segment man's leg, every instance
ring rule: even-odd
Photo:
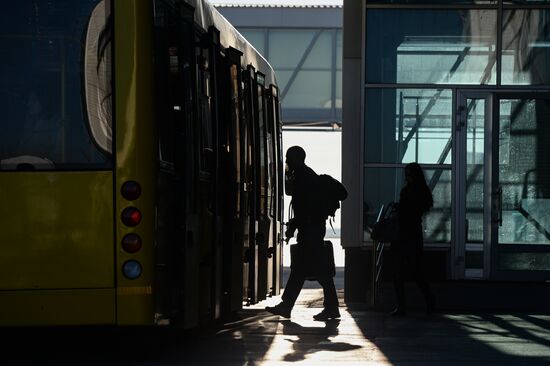
[[[323,289],[324,300],[323,304],[325,309],[333,310],[337,310],[339,306],[337,295],[333,279],[332,277],[325,277],[317,279],[321,285]]]
[[[292,309],[301,290],[305,281],[304,277],[299,271],[295,271],[291,270],[288,281],[283,292],[282,297],[283,302],[288,308]]]
[[[332,319],[340,318],[340,315],[338,307],[339,305],[336,291],[334,283],[333,278],[329,276],[325,277],[318,278],[318,281],[321,285],[323,287],[324,303],[323,302],[324,307],[323,311],[318,314],[314,315],[314,320],[322,321],[326,321]]]
[[[301,290],[303,286],[305,279],[301,271],[291,270],[291,272],[287,283],[283,292],[282,298],[282,302],[272,307],[268,305],[265,309],[269,312],[275,315],[279,315],[286,318],[290,318],[292,309]]]

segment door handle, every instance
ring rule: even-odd
[[[456,116],[457,116],[455,125],[455,129],[456,131],[460,131],[465,125],[465,120],[463,119],[467,116],[464,115],[466,111],[467,110],[465,105],[459,105],[456,111]]]
[[[503,193],[502,186],[499,186],[495,194],[497,196],[496,199],[496,217],[495,222],[497,222],[499,226],[502,226],[503,221],[502,206],[503,206],[502,201],[502,197]]]
[[[492,216],[492,222],[497,223],[498,223],[498,226],[502,226],[502,186],[499,186],[496,191],[492,194],[493,200],[493,201],[492,205],[494,210],[491,216]]]

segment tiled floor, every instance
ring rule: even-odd
[[[313,321],[312,316],[321,310],[319,306],[322,293],[319,289],[305,289],[302,293],[289,321],[272,315],[262,309],[269,303],[277,303],[280,299],[274,298],[243,311],[239,320],[216,329],[198,334],[181,334],[168,329],[110,329],[100,328],[24,329],[1,329],[2,351],[0,355],[0,365],[25,364],[78,365],[193,365],[248,366],[311,365],[344,366],[383,365],[550,365],[550,316],[529,314],[457,313],[438,314],[427,316],[421,313],[410,313],[407,317],[395,318],[380,312],[368,311],[360,306],[341,308],[342,319],[338,321],[322,322]]]
[[[524,314],[506,315],[484,314],[438,314],[427,316],[421,313],[413,313],[406,317],[397,318],[381,313],[341,308],[342,317],[341,321],[315,322],[311,317],[321,309],[313,307],[320,303],[321,290],[304,290],[289,321],[266,313],[264,318],[254,318],[251,322],[232,328],[225,329],[205,343],[205,347],[220,350],[208,359],[210,364],[237,365],[282,365],[286,364],[315,365],[490,365],[521,365],[550,364],[550,316],[540,316]],[[261,304],[248,311],[258,311],[266,304]],[[275,304],[279,300],[275,298],[268,301]]]

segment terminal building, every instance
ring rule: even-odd
[[[350,196],[343,204],[342,221],[342,241],[346,254],[346,299],[353,301],[367,299],[376,265],[372,264],[373,243],[369,234],[382,205],[399,199],[399,193],[404,181],[404,167],[411,162],[418,162],[423,168],[434,198],[434,207],[424,219],[424,247],[427,271],[432,281],[465,280],[498,281],[542,281],[550,279],[550,1],[460,0],[455,1],[411,0],[344,0],[343,29],[343,179]]]
[[[269,62],[275,70],[282,103],[281,119],[285,126],[299,125],[304,126],[328,126],[341,124],[342,92],[342,0],[214,0],[212,2],[220,13],[230,21],[239,31]]]

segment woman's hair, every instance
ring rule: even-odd
[[[409,174],[410,178],[410,183],[411,187],[420,195],[420,199],[422,204],[422,211],[425,212],[429,211],[433,206],[433,197],[431,192],[427,184],[423,171],[421,167],[418,163],[413,162],[406,165],[405,170]]]

